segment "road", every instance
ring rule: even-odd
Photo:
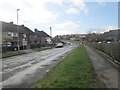
[[[106,88],[120,88],[119,86],[120,86],[118,82],[120,78],[119,77],[120,73],[117,68],[112,65],[108,60],[106,60],[90,48],[87,46],[85,46],[89,56],[93,65],[97,75],[99,78],[104,84]]]
[[[2,80],[0,83],[0,86],[1,84],[3,88],[27,88],[31,87],[31,86],[45,75],[49,70],[49,69],[53,67],[63,59],[60,58],[64,58],[66,54],[67,55],[72,50],[78,46],[79,45],[73,44],[69,45],[67,45],[62,48],[55,48],[39,52],[33,52],[31,53],[18,56],[16,56],[8,58],[2,60],[2,67],[0,69],[2,68],[2,72],[1,71],[0,73],[2,73]]]

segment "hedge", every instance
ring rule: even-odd
[[[104,53],[109,56],[113,59],[119,62],[120,62],[120,54],[119,56],[120,52],[119,47],[120,47],[120,43],[89,43],[88,45]]]

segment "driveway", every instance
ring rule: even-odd
[[[53,67],[63,59],[60,58],[64,58],[66,54],[67,55],[72,50],[78,46],[79,45],[73,44],[65,46],[62,48],[55,48],[39,52],[33,52],[31,53],[18,56],[16,56],[8,58],[2,60],[2,67],[0,69],[2,69],[2,72],[1,71],[0,73],[2,73],[2,81],[1,80],[0,85],[2,85],[3,88],[9,87],[10,88],[27,88],[31,87],[34,83],[41,79],[49,70],[49,69]]]
[[[119,84],[118,81],[120,78],[118,78],[118,75],[120,75],[120,73],[117,68],[113,66],[113,65],[98,54],[92,50],[92,49],[87,46],[85,46],[89,56],[93,65],[97,75],[100,80],[104,83],[106,88],[118,88],[119,85],[117,84]],[[103,88],[105,87],[100,87]]]

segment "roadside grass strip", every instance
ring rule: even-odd
[[[25,52],[20,52],[22,51],[18,52],[16,51],[12,51],[10,52],[2,53],[2,58],[5,58],[15,56],[24,54],[28,54]]]
[[[97,77],[93,68],[92,64],[86,51],[83,45],[80,45],[79,47],[74,50],[68,55],[57,65],[48,72],[43,79],[38,81],[35,85],[32,86],[32,88],[96,88],[96,77]]]

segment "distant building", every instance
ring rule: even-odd
[[[116,29],[118,30],[111,30],[107,32],[102,33],[104,34],[91,33],[86,35],[85,40],[88,42],[109,42],[107,41],[114,42],[118,42],[119,41],[120,43],[120,29]]]
[[[120,41],[120,29],[116,29],[118,30],[110,30],[109,32],[105,32],[103,35],[104,39],[107,41]]]
[[[92,33],[90,33],[86,35],[85,40],[88,42],[98,42],[103,41],[102,34]]]
[[[110,30],[109,32],[105,32],[103,35],[105,41],[120,41],[120,29],[116,29],[118,30]]]

